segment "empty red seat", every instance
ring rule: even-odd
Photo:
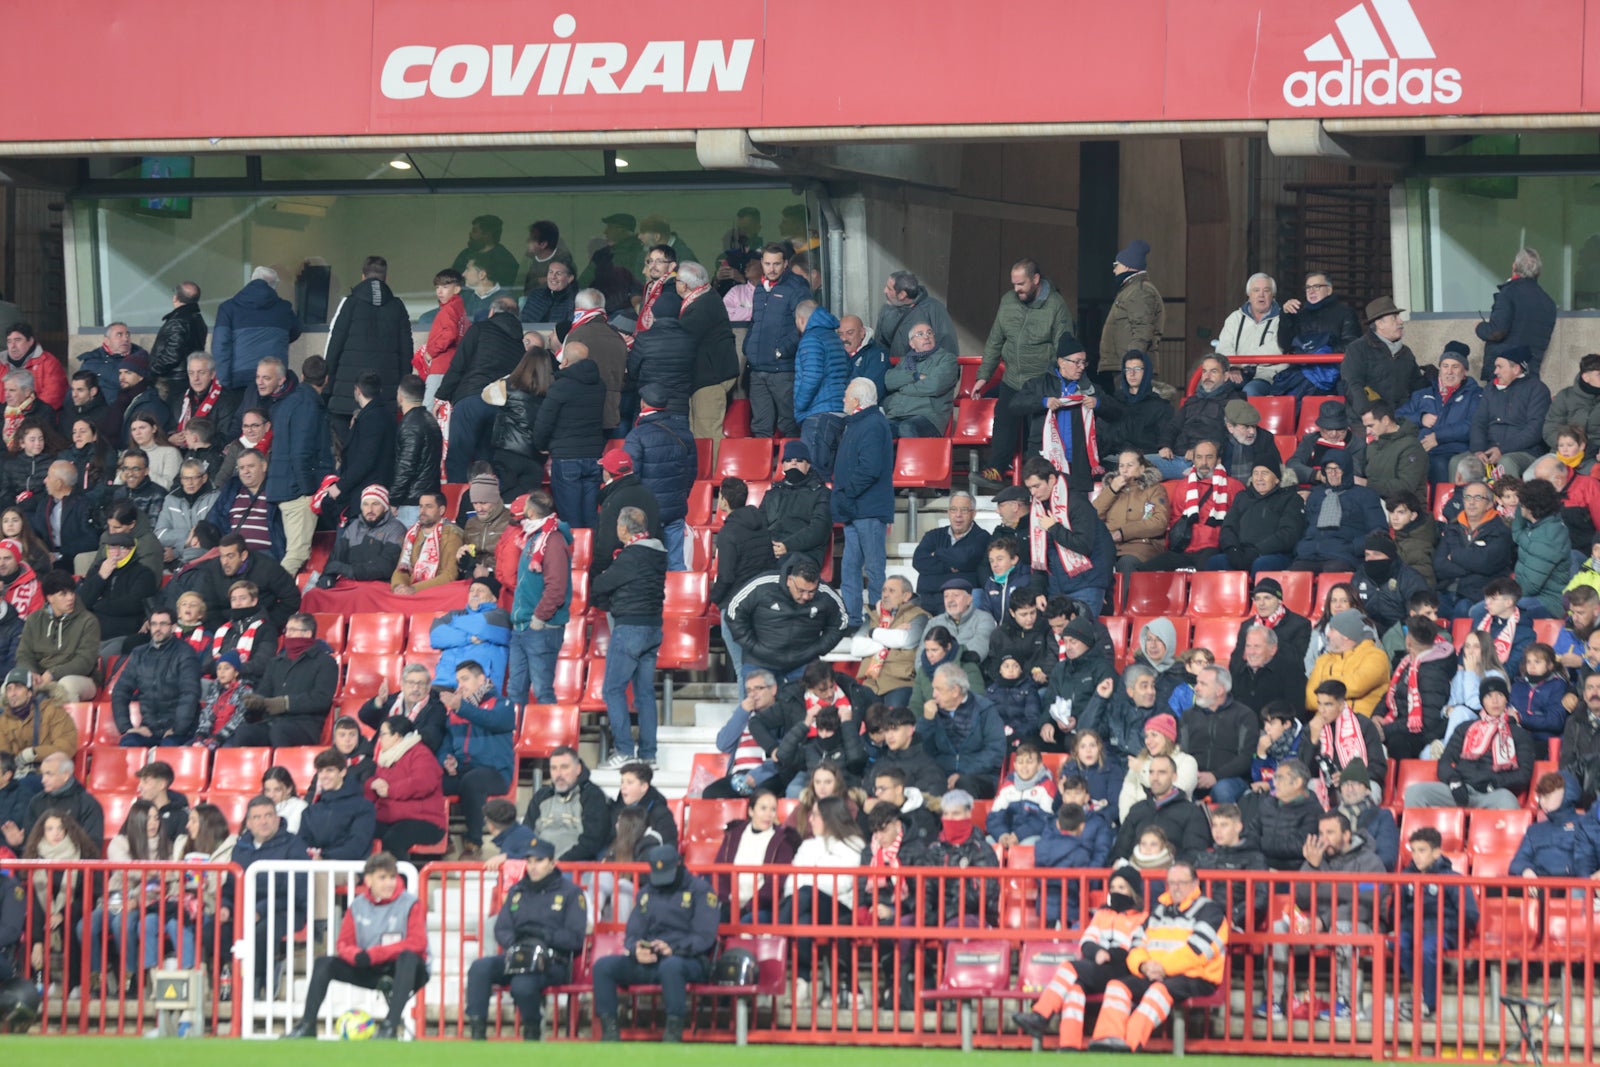
[[[957,401],[973,397],[978,371],[981,361],[961,361],[959,365],[960,378],[957,393]]]
[[[715,505],[715,498],[717,483],[709,480],[699,480],[692,485],[688,500],[685,521],[691,527],[707,527],[712,523],[716,512]]]
[[[1117,615],[1102,617],[1100,621],[1107,627],[1112,642],[1116,669],[1120,672],[1126,665],[1128,659],[1129,621],[1126,616]]]
[[[1438,483],[1432,485],[1430,491],[1430,499],[1432,514],[1439,521],[1444,521],[1444,509],[1452,498],[1456,487],[1453,483]]]
[[[721,840],[729,822],[744,816],[748,802],[742,799],[720,800],[692,799],[684,804],[683,836],[685,840]]]
[[[665,597],[663,611],[666,616],[699,617],[705,615],[709,600],[709,577],[704,571],[679,571],[666,574]]]
[[[1284,434],[1293,434],[1295,429],[1295,397],[1262,396],[1248,398],[1248,402],[1260,413],[1259,431],[1275,435]]]
[[[577,658],[583,656],[587,643],[588,630],[586,620],[583,615],[570,617],[564,629],[564,639],[558,656],[569,658]]]
[[[304,794],[315,779],[314,761],[316,757],[326,746],[310,745],[274,749],[272,755],[273,765],[283,768],[289,772],[295,783],[299,792]]]
[[[459,513],[461,502],[469,487],[466,483],[445,483],[441,487],[445,503],[445,514],[448,521],[455,522]]]
[[[572,566],[574,570],[588,570],[592,563],[593,543],[593,530],[589,528],[580,528],[571,531],[573,536],[571,550]]]
[[[696,438],[697,464],[696,479],[704,480],[711,478],[713,459],[713,441],[708,438]]]
[[[1125,610],[1128,615],[1180,615],[1185,612],[1187,604],[1189,575],[1174,572],[1138,571],[1132,574],[1128,584],[1128,597]]]
[[[523,721],[516,748],[517,756],[534,759],[547,759],[555,749],[564,746],[576,748],[579,740],[580,717],[577,704],[528,704],[523,711]]]
[[[438,613],[432,612],[410,614],[407,627],[408,638],[405,651],[408,653],[433,651],[430,636],[432,623],[439,617]]]
[[[992,440],[995,417],[996,399],[963,399],[956,404],[955,427],[951,437],[954,444],[967,447],[987,445]]]
[[[88,702],[70,702],[62,706],[74,725],[78,738],[78,748],[85,747],[95,735],[95,706]]]
[[[1558,639],[1563,629],[1563,620],[1545,618],[1533,620],[1533,629],[1536,642],[1554,645]]]
[[[1437,781],[1437,762],[1425,760],[1401,760],[1397,762],[1398,769],[1394,794],[1385,798],[1388,806],[1397,810],[1402,806],[1405,790],[1412,784]]]
[[[773,468],[773,441],[768,438],[744,438],[740,439],[726,439],[719,445],[715,469],[715,481],[726,477],[734,477],[749,481],[767,481],[771,479]]]
[[[220,792],[212,790],[204,795],[204,801],[218,807],[226,818],[231,831],[235,833],[241,833],[249,801],[259,794],[259,780],[254,791]]]
[[[749,438],[751,431],[751,404],[748,399],[741,398],[728,401],[723,423],[724,438]]]
[[[663,626],[663,638],[657,657],[657,670],[686,670],[701,671],[709,669],[710,619],[703,617],[665,616]]]
[[[317,612],[312,614],[317,623],[317,636],[328,644],[331,651],[336,654],[344,651],[346,640],[346,617],[339,613]]]
[[[1476,854],[1487,854],[1516,849],[1533,820],[1533,813],[1527,809],[1509,811],[1503,810],[1480,809],[1468,812],[1467,829],[1465,843],[1467,851]]]
[[[1194,619],[1191,647],[1209,649],[1219,664],[1227,665],[1234,651],[1238,637],[1239,620],[1211,617],[1203,617]]]
[[[893,485],[898,488],[949,488],[951,484],[952,464],[952,446],[948,437],[934,438],[903,438],[896,441],[895,462]]]
[[[582,659],[561,657],[557,659],[553,683],[553,687],[558,703],[578,704],[583,694],[586,661]]]
[[[203,746],[175,746],[171,747],[157,747],[150,751],[149,762],[164,762],[174,770],[174,780],[170,788],[193,798],[208,788],[210,775],[212,752]]]
[[[1217,617],[1238,620],[1248,613],[1250,604],[1250,576],[1248,571],[1201,571],[1189,577],[1188,614],[1197,617]]]
[[[686,527],[686,540],[688,555],[688,565],[690,570],[703,572],[715,578],[714,533],[708,526],[695,527],[691,524]]]
[[[387,682],[390,693],[399,692],[403,659],[400,655],[350,652],[345,655],[345,681],[341,696],[345,702],[356,700],[365,701],[376,695],[381,683]]]
[[[92,794],[111,794],[135,791],[138,771],[148,759],[148,750],[143,748],[126,748],[97,745],[91,751],[89,757],[89,776],[85,786]]]
[[[1465,840],[1466,810],[1461,808],[1429,808],[1407,807],[1402,814],[1400,830],[1402,841],[1407,841],[1415,830],[1425,827],[1432,827],[1440,832],[1443,851],[1455,851],[1463,849]],[[1402,768],[1402,782],[1404,778],[1404,768]]]
[[[252,795],[259,793],[261,775],[271,766],[272,749],[263,747],[248,748],[220,748],[214,754],[209,793],[247,793]]]
[[[103,844],[108,844],[115,837],[123,832],[132,806],[139,798],[136,791],[130,787],[126,791],[113,793],[102,793],[97,798],[101,804],[103,820]]]
[[[603,694],[603,686],[605,663],[603,658],[590,659],[584,691],[579,701],[580,711],[592,713],[603,712],[607,710]],[[632,688],[630,683],[629,690],[630,695]]]
[[[405,645],[406,616],[398,612],[357,612],[348,617],[345,650],[350,653],[381,654],[395,654],[401,652]]]
[[[1274,441],[1282,462],[1287,464],[1299,445],[1298,439],[1291,435],[1285,434],[1274,435]]]

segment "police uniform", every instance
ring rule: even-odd
[[[16,954],[21,942],[27,918],[26,890],[24,884],[4,874],[0,874],[0,983],[16,978],[17,972]]]
[[[594,963],[593,974],[596,1014],[601,1018],[603,1035],[614,1040],[619,987],[660,984],[667,1021],[667,1040],[680,1039],[687,1008],[687,984],[705,981],[710,971],[710,958],[716,945],[720,910],[719,899],[706,880],[688,874],[675,848],[663,845],[651,850],[646,859],[650,866],[650,884],[641,890],[623,936],[626,954],[602,958]],[[635,946],[659,940],[666,943],[671,952],[650,964],[638,962]]]
[[[540,1033],[544,988],[569,981],[573,957],[582,951],[586,934],[587,908],[583,893],[573,881],[556,868],[536,882],[526,873],[507,894],[495,922],[494,937],[502,952],[476,960],[468,970],[466,1003],[469,1026],[487,1021],[491,988],[508,986],[522,1020],[524,1037],[534,1041]],[[506,951],[517,943],[539,940],[551,951],[542,971],[506,976]],[[538,841],[530,847],[537,855]]]

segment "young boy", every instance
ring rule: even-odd
[[[1293,706],[1281,701],[1273,701],[1262,710],[1263,728],[1251,766],[1251,789],[1263,795],[1270,792],[1272,778],[1278,765],[1286,760],[1299,759],[1305,732]]]
[[[332,748],[345,757],[347,774],[363,785],[375,773],[376,765],[373,761],[373,744],[363,737],[357,720],[349,716],[340,716],[334,723],[332,733]]]
[[[501,797],[487,802],[484,807],[485,832],[499,851],[485,862],[485,867],[490,870],[496,870],[508,860],[526,860],[530,854],[530,849],[535,840],[535,834],[531,828],[518,822],[515,805]]]
[[[1020,548],[1015,538],[1002,534],[991,541],[987,547],[990,574],[974,598],[975,604],[985,610],[999,623],[1005,621],[1012,605],[1020,599],[1033,603],[1039,591],[1034,581],[1031,569],[1020,561]]]
[[[1063,802],[1057,814],[1054,826],[1048,827],[1035,846],[1035,867],[1039,869],[1084,869],[1105,868],[1109,854],[1109,843],[1102,849],[1090,833],[1091,823],[1099,823],[1103,829],[1103,821],[1078,804]],[[1047,881],[1045,885],[1045,919],[1052,926],[1063,920],[1069,927],[1077,925],[1080,915],[1080,881],[1076,878]],[[1066,887],[1066,904],[1064,913],[1062,908],[1063,882]]]
[[[1196,867],[1203,870],[1246,871],[1265,871],[1269,868],[1265,855],[1258,849],[1243,841],[1243,817],[1238,804],[1224,804],[1216,807],[1211,814],[1213,847],[1195,857]],[[1208,881],[1213,898],[1219,895],[1218,888],[1226,885],[1230,923],[1237,929],[1254,929],[1246,923],[1248,895],[1245,884],[1218,879]],[[1268,906],[1268,885],[1264,880],[1255,884],[1255,918],[1259,920],[1266,915]]]
[[[1478,924],[1478,909],[1473,893],[1451,886],[1435,886],[1413,879],[1400,883],[1399,922],[1397,956],[1403,976],[1412,977],[1416,941],[1421,941],[1422,1017],[1432,1019],[1437,1006],[1438,962],[1440,953],[1455,949],[1459,930],[1471,932]],[[1400,873],[1426,875],[1429,879],[1457,877],[1454,868],[1442,851],[1442,836],[1435,827],[1421,827],[1411,834],[1407,843],[1412,859]],[[1400,1020],[1407,1021],[1413,1018],[1412,998],[1398,998]],[[1416,925],[1417,905],[1414,898],[1419,884],[1424,885],[1421,907],[1421,926]],[[1383,904],[1379,914],[1392,914],[1388,905]]]
[[[337,944],[337,955],[316,958],[300,1022],[286,1036],[292,1038],[316,1038],[317,1017],[331,981],[340,981],[363,988],[376,989],[383,978],[393,979],[388,1016],[380,1025],[376,1039],[397,1040],[409,999],[428,981],[426,909],[416,896],[402,889],[395,857],[383,851],[367,859],[363,873],[363,884],[344,915]]]
[[[1438,526],[1419,498],[1411,492],[1401,492],[1388,501],[1390,533],[1395,543],[1400,560],[1424,578],[1431,588],[1436,583],[1432,559],[1440,537]]]
[[[439,306],[433,317],[424,347],[416,353],[411,366],[425,381],[424,407],[430,410],[439,385],[449,368],[461,339],[470,324],[461,294],[465,277],[458,271],[447,267],[434,276],[434,290]]]
[[[1015,654],[1008,654],[1000,659],[997,679],[986,687],[984,695],[990,700],[1003,723],[1009,746],[1017,746],[1022,739],[1036,736],[1042,720],[1042,709],[1037,686],[1025,675],[1022,663]]]
[[[1006,847],[1035,844],[1048,830],[1052,819],[1050,814],[1056,803],[1056,785],[1048,768],[1043,766],[1039,744],[1031,739],[1019,743],[1013,755],[1011,773],[1002,784],[993,803],[986,827],[990,839]],[[1020,677],[1020,669],[1013,658],[1006,661],[1013,666]]]
[[[989,655],[984,665],[984,676],[991,678],[999,674],[1001,659],[1012,655],[1021,663],[1024,673],[1035,688],[1048,683],[1050,673],[1059,661],[1056,655],[1056,643],[1049,626],[1040,621],[1040,610],[1033,599],[1015,595],[1010,599],[1005,618],[991,635]],[[1063,617],[1060,625],[1064,628],[1067,620]]]

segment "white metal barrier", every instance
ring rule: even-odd
[[[337,955],[337,940],[347,901],[361,886],[363,861],[284,861],[258,861],[245,872],[244,910],[241,940],[234,945],[233,983],[241,1016],[241,1037],[268,1038],[282,1035],[299,1021],[316,957]],[[381,1019],[387,1011],[383,997],[376,992],[334,982],[318,1015],[325,1036],[333,1035],[332,1023],[345,1011],[361,1009]],[[415,865],[403,861],[397,866],[407,889],[420,895],[422,883]],[[296,914],[304,915],[304,923],[296,924]]]

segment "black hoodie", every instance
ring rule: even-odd
[[[364,277],[339,304],[330,328],[325,353],[326,360],[328,409],[335,421],[345,421],[356,410],[352,391],[363,373],[377,373],[382,381],[379,397],[392,398],[401,377],[409,372],[413,349],[410,316],[404,304],[381,279]]]
[[[1125,377],[1119,376],[1114,402],[1096,410],[1096,420],[1106,427],[1108,440],[1100,442],[1101,456],[1111,455],[1113,449],[1131,448],[1146,453],[1158,451],[1161,446],[1161,430],[1174,416],[1172,405],[1152,390],[1153,380],[1147,364],[1146,373],[1137,391],[1130,392]]]
[[[730,510],[715,538],[717,565],[717,577],[710,590],[710,598],[720,609],[725,608],[735,592],[755,576],[777,569],[777,560],[772,551],[772,537],[765,517],[760,509],[749,504]]]

